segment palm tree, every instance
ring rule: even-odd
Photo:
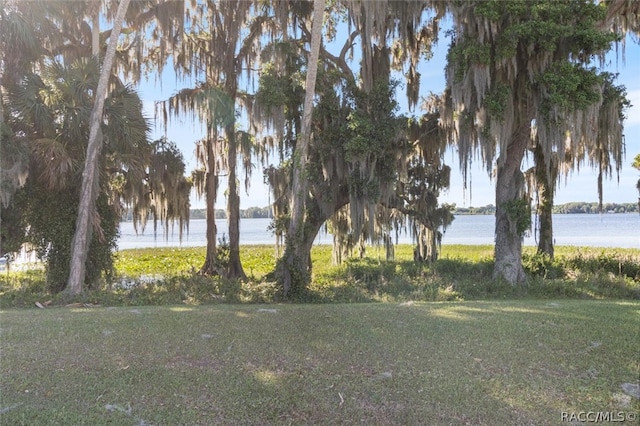
[[[64,288],[69,273],[70,249],[79,191],[79,182],[93,100],[92,94],[97,86],[97,62],[90,60],[79,60],[68,66],[57,63],[50,63],[42,69],[40,75],[32,74],[25,75],[20,85],[9,87],[7,104],[11,119],[9,124],[13,133],[23,134],[29,146],[31,167],[25,191],[31,195],[20,199],[24,204],[14,203],[16,208],[24,210],[25,226],[29,225],[28,239],[41,249],[40,254],[48,259],[49,283],[53,290],[58,291]],[[115,142],[125,131],[132,148],[140,147],[133,158],[144,159],[144,151],[139,150],[145,146],[148,126],[141,113],[142,103],[130,87],[120,85],[110,92],[106,101],[105,116],[110,124],[103,127],[105,136],[114,143],[110,150],[117,146]],[[96,261],[97,250],[110,249],[117,231],[117,205],[108,203],[107,180],[103,178],[100,192],[98,214],[92,216],[93,229],[98,237],[89,252],[91,262]],[[89,280],[95,279],[102,269],[110,262],[107,258],[107,264],[92,269]],[[101,171],[106,172],[107,163],[101,160]],[[137,165],[133,162],[126,165],[131,170]],[[102,255],[111,258],[103,250]]]
[[[22,238],[39,248],[40,255],[48,261],[48,283],[53,291],[61,291],[68,280],[71,242],[74,233],[73,226],[77,213],[83,160],[98,73],[98,64],[91,60],[79,60],[68,66],[54,63],[43,68],[41,75],[26,75],[21,85],[9,89],[8,97],[9,127],[12,132],[24,134],[29,148],[30,168],[26,185],[18,190],[8,209],[2,210],[20,212],[11,226],[22,226]],[[105,102],[102,130],[105,139],[109,141],[99,159],[97,172],[100,176],[97,193],[97,209],[91,220],[94,237],[88,249],[87,276],[83,283],[95,284],[101,273],[111,268],[111,252],[115,247],[118,225],[125,204],[134,210],[134,219],[143,226],[148,215],[163,221],[166,230],[171,221],[178,220],[181,228],[185,228],[188,220],[190,183],[184,177],[184,160],[174,145],[162,140],[151,144],[148,140],[149,125],[142,113],[142,102],[131,87],[119,83],[109,92]]]
[[[0,200],[5,208],[9,205],[12,197],[18,189],[24,185],[28,176],[28,146],[26,138],[17,135],[12,132],[10,126],[10,114],[5,120],[5,116],[10,110],[4,108],[9,89],[19,84],[22,76],[31,71],[35,65],[40,65],[42,57],[48,46],[50,38],[55,38],[56,31],[49,31],[54,26],[45,17],[43,12],[47,9],[36,7],[31,16],[22,9],[23,3],[9,2],[0,9],[0,49],[3,53],[0,57],[0,139],[2,143],[0,150]],[[39,22],[38,26],[32,25],[30,18]]]
[[[251,1],[233,2],[219,2],[210,0],[198,4],[192,16],[191,28],[174,57],[179,73],[201,80],[194,88],[183,89],[162,104],[168,116],[188,113],[204,122],[207,128],[206,138],[199,143],[199,157],[206,170],[205,189],[207,208],[207,255],[200,272],[206,274],[216,274],[220,272],[216,258],[214,202],[217,192],[221,165],[225,167],[228,176],[227,217],[229,225],[229,261],[223,274],[229,278],[246,278],[239,256],[239,230],[240,207],[238,183],[238,155],[248,155],[240,150],[251,145],[241,143],[237,127],[236,105],[242,105],[248,96],[238,87],[244,72],[251,74],[252,68],[258,59],[258,45],[264,32],[263,27],[268,27],[267,17],[257,13],[260,5]]]
[[[91,36],[76,30],[76,22],[82,22],[87,4],[80,2],[64,3],[69,10],[47,2],[16,2],[2,9],[1,41],[6,49],[1,62],[2,75],[0,80],[4,106],[0,125],[3,136],[3,169],[21,170],[12,191],[3,192],[3,218],[13,222],[3,224],[3,238],[7,229],[12,230],[11,241],[20,245],[25,238],[41,248],[40,254],[48,259],[49,283],[53,290],[62,290],[69,274],[69,249],[73,232],[67,225],[74,223],[76,212],[73,202],[78,199],[79,165],[83,162],[89,120],[99,74],[97,63],[80,54]],[[97,198],[98,211],[90,216],[95,237],[89,246],[87,282],[94,282],[101,272],[109,268],[115,241],[122,202],[127,203],[146,215],[147,211],[140,206],[145,197],[163,201],[164,210],[158,202],[151,203],[154,211],[162,220],[188,218],[188,182],[159,172],[156,159],[165,158],[171,165],[171,150],[153,149],[147,141],[148,124],[142,114],[142,103],[131,87],[123,85],[118,78],[110,77],[110,88],[105,103],[102,132],[109,143],[106,151],[99,158],[100,183]],[[18,148],[5,157],[5,136]],[[16,199],[11,201],[11,194],[17,190]],[[30,164],[29,168],[20,167],[21,163]]]

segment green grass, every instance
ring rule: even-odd
[[[640,371],[636,352],[640,343],[640,302],[562,299],[398,304],[232,305],[94,308],[58,308],[0,311],[0,378],[0,423],[8,425],[152,424],[161,425],[186,424],[416,424],[523,425],[560,424],[562,412],[601,411],[638,414],[640,403],[623,393],[622,383],[637,383]]]
[[[382,251],[374,247],[369,249],[364,259],[352,258],[337,266],[331,265],[331,246],[317,246],[313,248],[313,279],[307,290],[295,301],[315,303],[434,301],[448,301],[537,298],[640,299],[640,249],[614,249],[558,247],[555,261],[535,254],[533,247],[524,248],[523,263],[529,276],[525,285],[516,287],[492,280],[493,262],[493,246],[444,246],[439,260],[431,265],[414,263],[411,245],[401,245],[396,248],[396,261],[386,262]],[[116,253],[116,280],[88,291],[77,301],[110,306],[185,304],[194,305],[217,303],[270,303],[278,301],[278,288],[271,273],[276,265],[273,246],[246,246],[241,248],[241,259],[249,280],[241,282],[199,276],[195,273],[203,261],[204,248],[170,248],[127,250]],[[63,305],[71,301],[62,296],[49,294],[45,285],[43,271],[0,273],[0,308],[15,307],[32,307],[36,303],[51,300],[54,305]]]

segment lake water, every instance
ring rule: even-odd
[[[633,213],[626,214],[576,214],[554,215],[554,236],[556,245],[607,247],[640,248],[640,215]],[[136,235],[132,222],[123,222],[120,226],[121,235],[119,240],[118,249],[154,247],[169,247],[180,246],[185,247],[206,245],[206,220],[191,220],[188,234],[184,235],[181,243],[179,239],[177,229],[169,232],[166,240],[160,227],[154,238],[152,226],[148,226],[145,233]],[[443,245],[450,244],[474,245],[494,243],[494,227],[495,219],[493,215],[459,215],[447,230],[442,241]],[[274,244],[274,237],[267,229],[271,219],[242,219],[240,223],[241,244]],[[321,230],[315,244],[332,244],[332,236]],[[228,233],[226,220],[217,220],[219,238]],[[406,233],[399,233],[398,243],[411,243],[411,237]],[[536,245],[536,240],[532,237],[525,237],[524,245]]]

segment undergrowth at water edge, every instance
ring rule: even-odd
[[[605,250],[593,248],[558,247],[555,260],[536,254],[532,248],[525,248],[523,263],[529,277],[524,285],[515,287],[492,279],[493,262],[491,246],[444,246],[440,259],[430,265],[413,262],[411,246],[402,245],[396,248],[396,260],[388,261],[374,248],[363,258],[350,258],[341,265],[331,265],[331,246],[315,246],[312,253],[314,267],[312,283],[295,301],[313,303],[432,301],[451,301],[492,299],[539,298],[640,299],[640,250],[628,249]],[[116,254],[116,278],[94,290],[87,291],[78,299],[65,299],[63,295],[49,293],[44,283],[44,271],[36,270],[0,274],[0,307],[32,307],[36,302],[58,304],[78,302],[113,306],[230,303],[265,303],[278,302],[279,289],[271,278],[276,259],[272,246],[246,246],[241,249],[242,262],[249,278],[244,282],[201,276],[196,273],[204,257],[204,248],[172,248],[125,250]]]

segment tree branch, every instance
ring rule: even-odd
[[[355,77],[345,58],[348,51],[353,45],[356,37],[360,34],[360,30],[354,30],[349,36],[342,48],[338,57],[328,51],[324,46],[320,46],[320,54],[322,58],[331,61],[335,67],[343,72],[346,78],[352,82],[355,82]],[[305,37],[310,38],[311,34],[303,23],[300,23],[300,30],[304,33]],[[308,53],[306,50],[302,49],[304,51]]]

